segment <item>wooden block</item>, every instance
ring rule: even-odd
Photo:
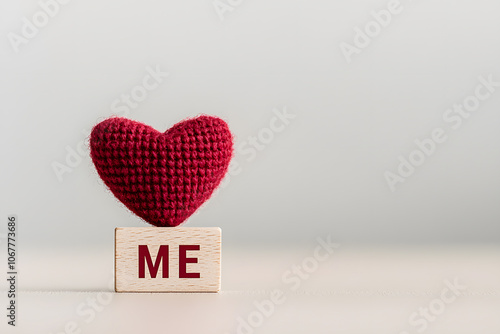
[[[221,270],[221,229],[216,227],[210,228],[178,227],[115,228],[115,291],[120,292],[216,292],[220,290]]]

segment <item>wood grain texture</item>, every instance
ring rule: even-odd
[[[216,292],[220,290],[221,270],[221,231],[219,227],[207,228],[183,227],[134,227],[130,228],[115,228],[115,291],[120,292]],[[168,259],[169,269],[169,278],[162,278],[161,265],[156,278],[151,278],[147,264],[145,278],[139,278],[139,258],[138,249],[139,245],[147,245],[154,265],[160,245],[168,245],[169,249]],[[190,263],[186,264],[187,271],[191,273],[200,273],[200,278],[179,278],[179,245],[199,245],[200,249],[196,251],[188,251],[187,256],[191,258],[197,258],[197,263]]]

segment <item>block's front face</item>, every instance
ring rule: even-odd
[[[150,227],[152,228],[115,228],[115,291],[120,292],[218,292],[220,288],[221,229],[217,228]]]

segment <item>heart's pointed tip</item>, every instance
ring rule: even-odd
[[[177,227],[186,222],[187,218],[182,220],[172,221],[157,220],[148,218],[143,218],[144,221],[150,225],[154,227],[167,227],[165,228],[172,227]]]

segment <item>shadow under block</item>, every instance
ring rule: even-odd
[[[115,228],[115,291],[120,292],[216,292],[220,291],[221,271],[221,229],[217,227],[204,228],[186,227],[130,227],[130,228]]]

